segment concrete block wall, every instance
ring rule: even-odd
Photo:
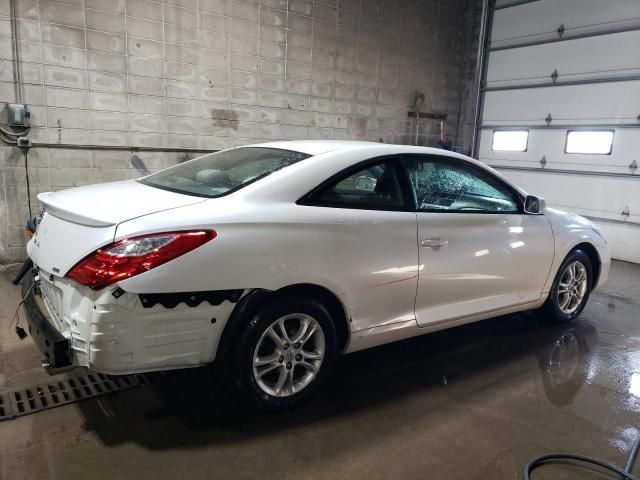
[[[0,0],[0,102],[26,102],[31,110],[32,127],[28,135],[36,145],[28,155],[33,206],[37,192],[132,177],[176,163],[193,153],[112,151],[58,148],[65,145],[90,146],[150,147],[211,150],[277,139],[362,139],[395,143],[414,143],[414,123],[406,116],[416,90],[427,97],[421,111],[448,113],[447,137],[456,143],[463,84],[465,21],[469,0],[151,0]],[[1,146],[0,151],[0,261],[18,260],[24,256],[23,226],[28,216],[23,156],[14,146]],[[418,144],[434,144],[440,123],[423,119]]]

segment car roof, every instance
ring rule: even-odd
[[[309,155],[314,156],[334,151],[350,151],[362,149],[372,150],[373,149],[379,150],[381,155],[387,154],[418,153],[445,156],[458,157],[469,161],[469,157],[453,152],[437,148],[419,146],[362,141],[342,140],[293,140],[291,141],[279,141],[250,145],[246,145],[243,147],[256,147],[275,148],[295,151],[305,153]]]
[[[296,151],[315,156],[332,151],[341,150],[354,149],[360,147],[369,147],[377,145],[385,145],[373,142],[359,141],[324,140],[294,140],[292,141],[281,141],[271,142],[250,146],[255,146],[271,148],[276,148]]]
[[[302,152],[313,157],[304,162],[311,162],[316,155],[320,157],[316,160],[324,163],[321,155],[332,152],[355,152],[359,150],[366,150],[368,155],[387,155],[410,154],[436,155],[442,157],[456,158],[475,165],[485,170],[490,171],[525,196],[525,191],[516,184],[506,178],[501,174],[482,162],[462,154],[437,148],[419,146],[362,141],[340,140],[294,140],[290,141],[279,141],[243,146],[247,147],[255,147],[274,148]]]

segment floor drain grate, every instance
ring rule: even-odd
[[[35,413],[44,410],[136,387],[146,385],[152,380],[143,374],[122,376],[112,376],[95,373],[89,373],[82,375],[77,375],[43,384],[7,392],[0,393],[0,421],[10,419]]]
[[[12,417],[10,413],[10,408],[7,396],[7,394],[1,393],[0,394],[0,421],[12,418]]]

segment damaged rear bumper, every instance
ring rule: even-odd
[[[48,372],[55,373],[60,370],[65,370],[72,367],[70,341],[56,327],[52,321],[41,308],[36,297],[41,294],[34,273],[32,270],[28,271],[22,280],[22,293],[28,326],[28,330],[35,344],[43,356],[43,365]]]
[[[34,273],[29,271],[23,282],[29,331],[36,345],[43,355],[43,366],[52,373],[71,368],[87,368],[104,374],[127,374],[178,368],[194,367],[211,363],[215,360],[218,343],[227,321],[245,291],[235,290],[137,294],[125,291],[115,285],[96,291],[65,278],[56,276],[36,267],[38,282],[32,289]]]

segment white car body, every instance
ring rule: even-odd
[[[178,292],[238,291],[241,298],[256,290],[275,291],[297,285],[312,285],[330,292],[344,309],[346,340],[340,347],[346,353],[506,313],[537,308],[544,303],[561,262],[573,247],[587,242],[599,256],[597,284],[606,281],[610,263],[609,246],[590,221],[570,213],[548,209],[541,215],[524,214],[432,213],[323,207],[296,204],[298,200],[327,179],[360,161],[388,155],[417,154],[457,159],[487,171],[525,196],[522,190],[485,165],[463,155],[430,148],[357,142],[297,141],[265,144],[259,146],[304,152],[312,156],[227,195],[210,199],[170,192],[131,181],[94,185],[38,195],[46,210],[34,238],[28,243],[28,254],[38,268],[45,303],[55,328],[70,341],[72,366],[87,367],[104,373],[119,374],[198,366],[213,362],[225,327],[239,299],[226,297],[217,306],[203,300],[192,306],[182,302],[171,308],[160,303],[144,307],[140,295],[165,294],[165,299]],[[195,229],[214,229],[217,233],[215,240],[156,268],[96,291],[64,276],[81,259],[108,243],[144,234]],[[448,240],[447,246],[427,248],[420,241],[439,238]]]

